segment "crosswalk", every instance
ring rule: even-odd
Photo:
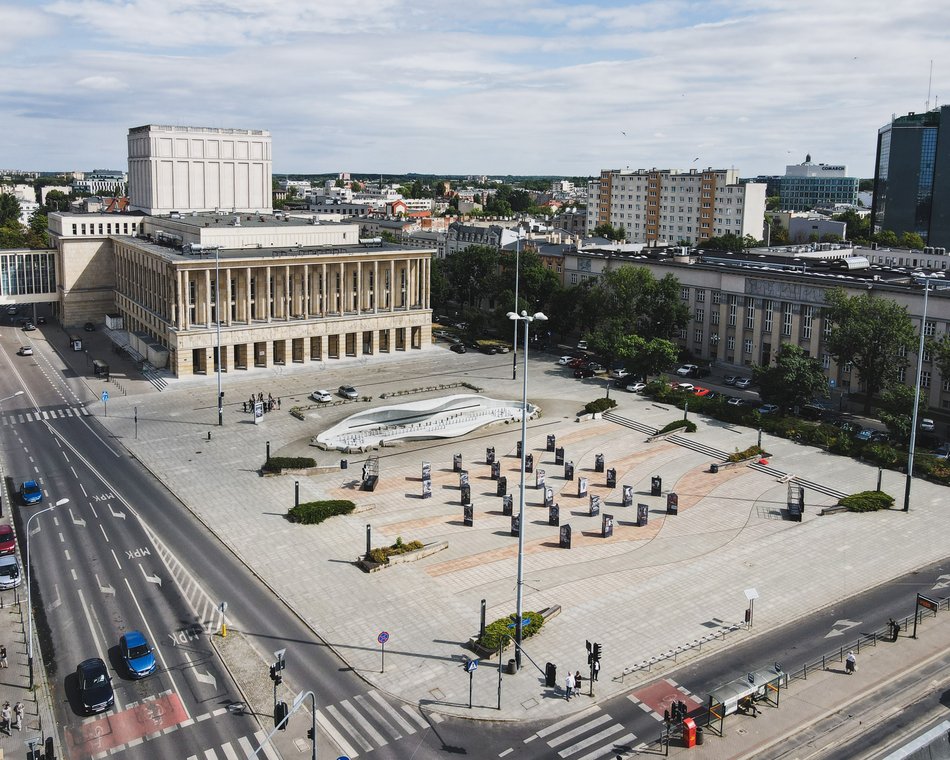
[[[36,422],[76,417],[90,416],[90,412],[85,407],[77,407],[68,406],[44,410],[36,410],[29,412],[13,412],[5,414],[0,417],[0,426],[9,427]]]
[[[267,736],[263,731],[258,731],[251,738],[241,737],[236,740],[224,743],[215,748],[211,748],[204,750],[199,754],[190,755],[186,760],[246,760]],[[279,754],[268,744],[264,744],[257,756],[269,760],[281,760]]]
[[[372,690],[366,693],[329,705],[318,708],[316,717],[318,732],[328,736],[339,748],[342,754],[354,759],[361,753],[368,753],[404,737],[429,728],[429,723],[415,707],[401,704],[399,710],[388,703],[380,692]],[[442,718],[434,713],[426,717],[434,723],[442,723]]]
[[[545,742],[553,752],[551,756],[571,760],[600,760],[630,754],[636,749],[637,737],[599,707],[595,705],[543,728],[525,739],[524,744],[540,739]],[[499,754],[500,757],[516,754],[514,747]]]

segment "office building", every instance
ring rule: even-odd
[[[821,206],[832,206],[836,204],[856,205],[859,179],[855,177],[849,177],[845,165],[814,164],[811,160],[811,156],[807,155],[804,164],[787,165],[785,174],[779,182],[780,209],[784,211],[806,211]]]
[[[876,232],[889,230],[900,236],[907,231],[919,234],[928,246],[950,247],[950,106],[943,106],[923,113],[910,113],[905,116],[895,117],[878,131],[874,199],[872,209],[872,227]]]

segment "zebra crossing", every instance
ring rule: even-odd
[[[227,760],[245,760],[262,743],[267,735],[262,731],[258,731],[251,738],[241,737],[236,740],[224,743],[215,748],[209,748],[201,751],[201,753],[188,756],[187,760]],[[257,757],[262,757],[268,760],[281,760],[280,756],[269,743],[265,743]]]
[[[539,739],[545,742],[555,754],[551,756],[568,760],[598,760],[630,754],[645,744],[634,745],[637,741],[636,736],[598,706],[594,705],[564,719],[549,725],[523,740],[526,744]],[[499,754],[499,757],[505,757],[515,752],[514,748],[510,748]]]
[[[443,719],[435,714],[428,714],[425,719],[416,707],[403,704],[396,710],[376,689],[333,704],[318,708],[316,719],[319,732],[329,737],[339,748],[343,754],[355,759],[360,753],[368,753],[404,737],[429,728],[429,721],[440,723]]]
[[[28,412],[10,412],[0,417],[0,423],[4,427],[14,427],[22,424],[75,417],[90,416],[90,412],[84,407],[77,407],[68,406],[46,410],[35,410]]]

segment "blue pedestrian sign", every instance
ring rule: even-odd
[[[102,402],[107,402],[109,399],[109,395],[108,391],[103,390],[105,391],[102,391],[101,398]]]
[[[387,631],[383,631],[378,634],[377,640],[381,645],[386,643],[390,639],[390,635]]]
[[[474,672],[477,668],[480,660],[476,659],[471,659],[465,662],[465,671],[469,673]]]

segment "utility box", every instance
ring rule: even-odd
[[[690,749],[696,745],[696,741],[697,727],[695,722],[692,718],[686,717],[682,723],[682,728],[683,746]]]

